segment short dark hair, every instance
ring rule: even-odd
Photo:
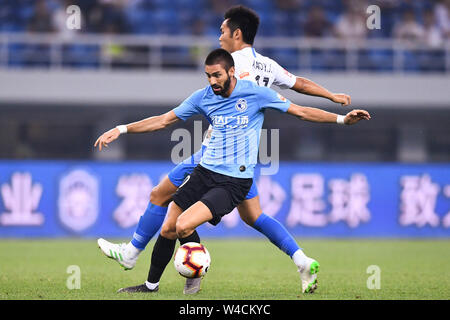
[[[234,67],[234,61],[232,55],[227,51],[221,48],[213,50],[209,53],[205,60],[205,65],[210,65],[221,64],[227,72],[232,67]]]
[[[248,44],[253,45],[254,40],[259,26],[260,21],[259,17],[256,12],[251,9],[241,5],[237,5],[232,7],[225,12],[224,16],[224,20],[228,19],[227,25],[230,29],[232,35],[236,29],[240,29],[242,33],[243,37],[243,41]]]

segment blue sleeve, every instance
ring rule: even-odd
[[[291,104],[291,102],[280,94],[272,89],[264,87],[260,87],[258,96],[259,100],[259,105],[262,110],[269,108],[275,109],[281,112],[287,112],[287,111]]]
[[[173,109],[174,112],[177,117],[184,121],[190,117],[197,114],[200,114],[202,111],[200,107],[201,101],[204,94],[204,89],[200,89],[195,92],[189,97],[180,104],[180,105]]]

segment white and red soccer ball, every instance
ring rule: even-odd
[[[174,258],[174,262],[175,268],[183,277],[190,278],[199,278],[205,275],[209,268],[211,260],[209,253],[205,246],[199,243],[193,242],[189,242],[179,247],[176,252]]]

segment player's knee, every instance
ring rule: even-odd
[[[191,234],[192,233],[192,229],[189,226],[184,219],[178,219],[176,223],[176,233],[179,239],[180,238],[184,238]]]
[[[164,223],[161,228],[160,234],[164,237],[168,239],[176,239],[177,236],[176,229],[175,227],[167,223]]]
[[[153,204],[160,206],[164,206],[170,199],[170,194],[169,196],[165,195],[161,188],[158,186],[157,186],[153,188],[150,194],[150,202]]]

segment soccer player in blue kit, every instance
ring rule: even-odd
[[[235,74],[237,78],[253,81],[259,85],[270,87],[273,83],[281,88],[289,88],[299,93],[323,97],[344,106],[350,104],[350,98],[347,94],[332,93],[308,79],[294,76],[288,72],[273,60],[257,53],[252,46],[259,24],[259,17],[254,11],[243,6],[230,7],[224,15],[225,19],[220,29],[222,34],[219,39],[221,47],[232,53],[235,64]],[[177,189],[200,161],[201,157],[209,142],[212,129],[210,129],[202,144],[202,148],[192,156],[176,166],[169,173],[151,192],[149,205],[139,221],[131,241],[126,244],[115,244],[102,239],[98,239],[98,245],[106,256],[115,260],[127,270],[133,268],[139,255],[162,225],[167,212],[168,205]],[[237,206],[241,219],[247,224],[263,234],[275,245],[289,256],[298,268],[302,281],[302,291],[308,291],[304,278],[309,278],[308,271],[303,268],[306,257],[303,251],[282,224],[272,217],[264,214],[260,206],[258,192],[254,183],[244,201]],[[144,284],[121,289],[120,292],[152,292],[151,280],[149,276]],[[192,280],[186,280],[186,292],[195,293],[195,286]],[[126,132],[126,126],[117,126],[122,132]],[[152,256],[152,261],[158,259]]]
[[[146,287],[151,291],[157,291],[159,287],[159,279],[172,256],[177,237],[181,244],[189,242],[200,242],[196,227],[206,222],[214,225],[220,222],[222,216],[229,213],[245,199],[253,183],[253,173],[258,151],[260,130],[264,119],[264,110],[269,107],[285,112],[307,121],[318,122],[354,124],[362,119],[370,119],[369,112],[362,110],[353,110],[345,116],[341,116],[315,108],[303,107],[295,105],[271,89],[259,86],[252,82],[237,80],[234,76],[234,59],[226,50],[216,49],[209,54],[205,62],[205,70],[210,86],[195,92],[179,106],[171,111],[162,115],[141,120],[122,127],[112,129],[100,136],[95,144],[99,149],[118,138],[122,132],[136,133],[149,132],[162,129],[181,119],[185,120],[192,115],[201,114],[207,118],[213,128],[210,142],[199,164],[172,197],[173,201],[153,250],[152,262]],[[304,255],[299,264],[303,292],[313,292],[317,287],[318,262]],[[194,279],[198,282],[192,286],[198,291],[201,279]]]

